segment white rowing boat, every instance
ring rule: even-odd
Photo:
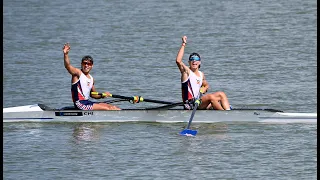
[[[4,108],[3,111],[3,122],[133,122],[156,122],[167,123],[188,122],[192,111],[179,109],[126,109],[118,111],[89,111],[75,110],[71,108],[52,109],[42,104],[36,104],[32,105]],[[287,113],[272,109],[234,109],[229,111],[205,110],[197,110],[194,118],[193,123],[205,123],[228,122],[260,122],[283,123],[317,123],[317,113]]]

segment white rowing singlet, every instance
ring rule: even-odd
[[[200,77],[198,76],[190,70],[189,76],[187,80],[183,82],[182,83],[182,99],[184,103],[186,100],[190,100],[194,98],[198,98],[200,89],[202,85],[203,79],[203,75],[201,71],[199,71],[200,75]]]
[[[93,78],[89,73],[90,78],[86,77],[87,76],[82,73],[80,74],[79,80],[71,85],[71,90],[73,102],[75,102],[79,100],[87,100],[89,99],[91,90],[93,86]]]

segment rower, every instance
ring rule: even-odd
[[[70,50],[70,44],[66,43],[63,47],[64,59],[64,65],[67,70],[72,76],[71,81],[71,90],[73,103],[75,108],[82,110],[120,110],[120,108],[116,106],[101,102],[93,102],[89,100],[89,97],[97,99],[107,97],[111,94],[108,92],[103,93],[103,95],[92,94],[91,92],[96,92],[94,85],[94,80],[90,73],[93,67],[93,58],[90,56],[83,56],[81,63],[81,69],[76,68],[71,65],[68,54]]]
[[[178,52],[176,59],[176,63],[181,73],[182,93],[182,99],[184,103],[184,109],[193,109],[192,100],[197,98],[200,93],[205,93],[209,89],[209,85],[205,78],[204,73],[199,70],[201,62],[201,58],[198,53],[194,53],[190,54],[189,59],[189,67],[184,64],[182,60],[184,54],[184,50],[187,43],[187,37],[183,35],[182,40],[182,44],[180,49]],[[205,109],[226,110],[231,110],[230,105],[227,97],[225,93],[221,91],[212,93],[206,94],[201,97],[201,103],[198,107],[198,109]]]

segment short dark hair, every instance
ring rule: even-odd
[[[88,60],[91,61],[92,65],[93,63],[93,58],[91,56],[87,55],[82,58],[82,63],[84,60]]]

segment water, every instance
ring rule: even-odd
[[[316,179],[317,164],[316,153],[317,126],[308,124],[286,124],[282,125],[276,124],[233,124],[195,125],[199,132],[195,138],[186,138],[177,134],[184,124],[134,123],[51,123],[30,123],[10,124],[6,123],[4,129],[4,179],[11,179],[153,179]]]
[[[174,1],[107,1],[99,0],[94,2],[80,1],[11,1],[5,0],[3,6],[3,95],[3,106],[8,107],[39,103],[58,108],[71,105],[70,84],[70,76],[63,66],[63,57],[62,48],[64,43],[70,42],[71,48],[69,55],[72,65],[79,68],[81,58],[85,55],[91,55],[94,59],[94,66],[92,72],[98,91],[108,91],[112,93],[131,96],[138,95],[148,98],[175,102],[180,101],[180,76],[175,60],[183,35],[188,35],[188,42],[185,53],[184,63],[191,52],[198,52],[202,58],[202,69],[211,87],[209,91],[225,91],[233,107],[252,107],[280,109],[289,112],[316,112],[317,82],[316,59],[317,5],[316,1],[279,0],[255,1]],[[3,163],[4,179],[178,179],[316,179],[317,162],[316,125],[308,124],[235,124],[191,125],[200,132],[195,138],[180,137],[176,134],[184,128],[186,124],[102,123],[4,123],[3,128],[4,144]],[[149,107],[155,105],[146,103],[135,104],[121,103],[119,107]]]

